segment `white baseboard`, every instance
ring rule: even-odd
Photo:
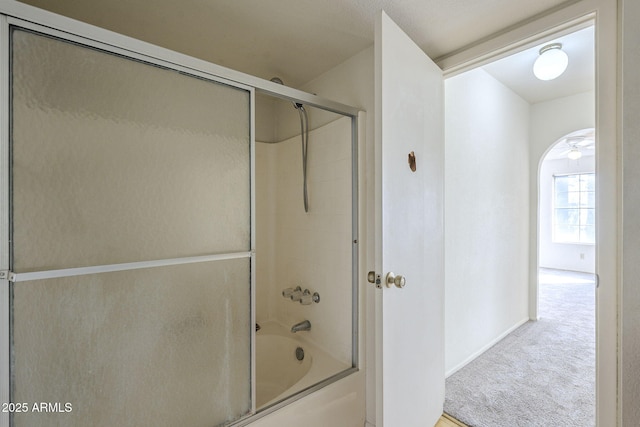
[[[479,350],[471,355],[466,359],[462,362],[444,374],[446,379],[447,378],[455,373],[471,362],[482,354],[494,345],[500,341],[516,329],[521,326],[525,323],[530,320],[528,316],[518,322],[513,326],[491,341]]]
[[[370,423],[371,422],[365,421],[365,423],[364,427],[375,427],[375,425]]]

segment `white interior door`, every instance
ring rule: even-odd
[[[381,274],[382,284],[376,295],[376,425],[387,427],[433,426],[442,413],[444,398],[443,284],[444,280],[443,253],[443,154],[444,150],[443,113],[443,83],[442,72],[383,11],[376,25],[376,164],[378,168],[376,188],[376,271]],[[391,271],[404,277],[407,285],[403,288],[385,285],[386,274]],[[408,158],[411,152],[415,153],[416,171],[410,169]]]

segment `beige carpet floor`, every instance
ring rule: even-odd
[[[510,334],[479,357],[446,380],[445,412],[472,427],[548,427],[552,426],[577,427],[591,427],[595,425],[595,285],[591,275],[542,269],[540,273],[540,320],[526,323]]]

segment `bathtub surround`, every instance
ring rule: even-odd
[[[365,402],[365,368],[372,373],[375,366],[373,355],[373,340],[369,339],[367,345],[365,365],[365,350],[359,353],[360,371],[327,386],[302,399],[291,403],[275,412],[251,423],[251,427],[296,427],[303,425],[310,427],[324,427],[328,425],[345,426],[362,426],[364,422]],[[370,47],[306,84],[302,89],[308,92],[351,105],[358,106],[367,111],[373,111],[373,47]],[[359,130],[360,171],[364,174],[360,179],[361,207],[359,211],[360,235],[360,276],[366,277],[366,264],[373,262],[373,251],[366,252],[368,232],[364,230],[372,226],[367,220],[367,210],[363,205],[365,189],[373,185],[373,168],[364,166],[373,163],[373,139],[373,114],[367,114]],[[299,133],[298,115],[291,115],[291,104],[280,100],[271,101],[276,104],[273,123],[278,123],[274,129],[263,129],[257,124],[257,135],[265,135],[265,141],[272,142],[289,139]],[[276,149],[267,144],[257,143],[256,148],[256,185],[275,188],[275,174],[267,174],[264,166],[269,163],[275,171]],[[256,192],[256,205],[269,206],[267,217],[257,217],[257,246],[267,237],[276,235],[275,227],[265,229],[260,223],[275,224],[276,201],[274,192],[262,194]],[[364,284],[360,287],[360,306],[368,309],[360,311],[360,348],[365,349],[365,331],[373,331],[373,326],[365,328],[365,317],[373,320],[373,313],[368,312],[373,306],[374,289]],[[260,297],[262,292],[268,292],[268,288],[257,287],[256,292],[257,313],[264,313],[271,309],[269,304],[281,303],[274,296],[273,301]],[[334,121],[326,117],[327,113],[314,110],[310,114],[311,130]],[[266,262],[265,258],[276,259],[275,251],[270,251],[257,259],[258,269],[267,267],[275,278],[275,261]],[[279,109],[288,111],[289,125],[280,119]],[[326,301],[324,293],[316,288],[310,288],[321,292],[322,302],[316,306],[321,307]],[[310,133],[310,150],[314,149],[314,135]],[[279,291],[291,285],[283,283],[274,288]],[[373,210],[373,199],[368,197],[369,207]],[[367,393],[367,397],[374,400],[376,393]],[[258,113],[260,109],[261,97],[257,95]],[[373,403],[366,409],[372,411],[376,408]],[[258,160],[261,156],[269,160],[265,163]],[[367,381],[372,380],[374,376],[367,376]],[[309,203],[314,203],[312,194]],[[373,384],[366,389],[373,390]]]
[[[259,323],[275,322],[288,331],[296,324],[308,320],[312,326],[311,330],[296,333],[296,339],[301,337],[338,361],[343,371],[352,365],[352,327],[351,186],[351,122],[349,118],[340,118],[309,132],[308,167],[309,212],[305,213],[302,201],[302,170],[299,135],[274,144],[256,143],[257,195],[257,278],[256,291],[257,307],[256,318]],[[297,286],[322,296],[318,303],[302,304],[282,295],[283,291]],[[297,118],[290,109],[283,112]],[[308,116],[313,117],[316,110],[311,108]]]
[[[309,341],[307,336],[296,335],[292,336],[290,332],[275,322],[267,322],[261,332],[256,335],[256,378],[257,406],[259,410],[277,402],[349,368],[350,365],[339,362],[331,355]]]
[[[302,380],[310,370],[312,362],[312,352],[306,347],[306,356],[301,360],[296,359],[296,349],[304,345],[290,336],[284,328],[274,322],[267,322],[263,331],[256,335],[256,405],[258,410],[273,402],[277,402],[283,397],[287,397],[294,392],[291,388]]]

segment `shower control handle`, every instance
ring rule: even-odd
[[[296,287],[296,288],[292,294],[290,295],[290,299],[293,301],[300,301],[303,295],[303,292],[300,287]]]
[[[302,290],[300,286],[295,287],[297,288],[287,288],[282,291],[282,296],[285,298],[291,298],[294,293]]]
[[[397,288],[404,288],[406,284],[406,280],[404,276],[400,275],[396,275],[392,272],[388,272],[390,273],[387,273],[385,283],[387,288],[391,288],[394,284]]]
[[[301,298],[299,302],[303,305],[309,305],[313,303],[313,298],[310,291],[307,289],[305,289]]]
[[[310,305],[313,303],[319,303],[320,301],[320,296],[318,292],[311,293],[310,289],[305,289],[301,298],[299,302],[303,305]]]

